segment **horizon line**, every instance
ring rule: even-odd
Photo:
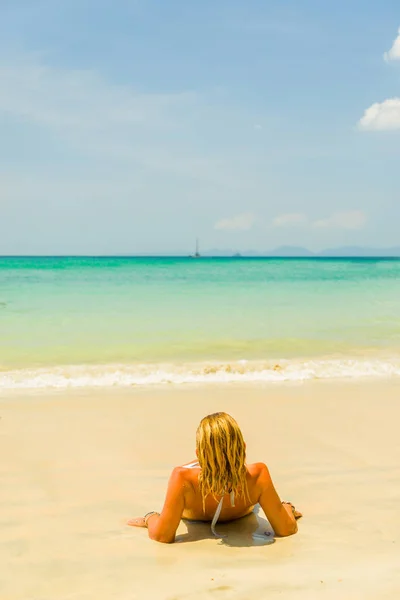
[[[169,258],[192,259],[194,260],[203,259],[230,259],[234,258],[239,259],[306,259],[330,259],[375,258],[389,258],[400,259],[400,254],[339,254],[325,255],[321,253],[310,253],[310,255],[296,254],[244,254],[238,253],[236,254],[204,254],[199,257],[195,257],[190,254],[0,254],[0,259],[7,258],[103,258],[158,258],[162,259]]]

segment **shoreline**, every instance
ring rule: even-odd
[[[243,381],[221,382],[208,382],[176,384],[168,383],[144,385],[118,386],[105,386],[58,388],[36,388],[0,390],[0,408],[16,401],[23,404],[24,402],[56,400],[63,402],[70,400],[82,400],[86,402],[92,401],[97,397],[104,402],[111,398],[116,398],[123,401],[129,398],[138,398],[152,395],[157,398],[175,396],[185,396],[189,394],[201,395],[211,392],[220,395],[226,394],[248,392],[257,396],[261,394],[273,395],[279,398],[294,394],[301,396],[305,393],[320,393],[324,395],[328,390],[329,396],[336,388],[339,392],[344,388],[348,391],[353,390],[367,390],[369,394],[374,393],[380,393],[382,389],[389,390],[398,389],[400,398],[400,377],[391,376],[386,378],[380,377],[320,379],[279,381],[261,381],[249,382]]]
[[[400,380],[400,354],[375,354],[360,356],[333,356],[272,360],[243,360],[221,361],[214,360],[191,362],[176,361],[172,363],[123,363],[54,365],[36,367],[6,368],[0,369],[0,397],[14,391],[24,393],[36,390],[41,391],[69,390],[73,389],[90,390],[105,388],[109,390],[138,389],[149,387],[156,389],[166,386],[208,385],[265,385],[281,383],[297,383],[317,381],[338,382],[356,382]]]

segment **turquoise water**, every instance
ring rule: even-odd
[[[400,259],[257,259],[121,258],[0,258],[0,383],[5,387],[52,384],[57,380],[59,385],[123,384],[209,379],[232,380],[243,377],[274,379],[297,373],[300,379],[312,368],[316,377],[328,368],[338,376],[352,368],[354,373],[379,372],[396,374],[400,357]]]

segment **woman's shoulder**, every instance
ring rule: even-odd
[[[182,466],[176,466],[172,471],[169,478],[168,486],[168,490],[182,491],[185,493],[188,489],[192,489],[195,483],[195,478],[193,473],[194,469],[188,469]]]
[[[252,478],[257,478],[262,477],[269,476],[269,472],[268,468],[266,464],[262,462],[258,462],[256,463],[248,464],[247,467],[249,473]]]
[[[199,469],[198,465],[193,465],[189,463],[190,466],[186,465],[181,466],[177,466],[173,469],[170,477],[170,481],[173,481],[177,483],[182,483],[190,481],[196,480],[198,476]]]

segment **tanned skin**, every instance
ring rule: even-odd
[[[205,512],[203,508],[203,501],[199,486],[199,478],[200,468],[187,468],[183,466],[174,468],[169,480],[164,506],[160,515],[156,514],[149,517],[146,524],[143,516],[130,520],[127,524],[137,527],[147,527],[150,539],[164,543],[174,543],[176,531],[182,518],[192,520],[211,521],[217,508],[219,500],[214,499],[210,494],[205,501]],[[225,496],[219,522],[230,521],[238,519],[251,513],[255,505],[259,503],[277,536],[284,537],[297,533],[297,519],[303,516],[289,503],[282,503],[275,489],[267,466],[263,463],[254,463],[247,466],[247,483],[249,495],[249,499],[236,495],[234,508],[230,503],[229,493]]]

